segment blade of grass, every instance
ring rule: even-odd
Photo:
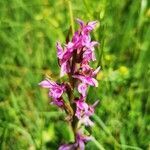
[[[101,150],[105,150],[105,148],[94,138],[92,138],[93,143]]]
[[[93,116],[94,119],[103,129],[112,139],[114,142],[115,146],[122,148],[124,148],[136,150],[143,150],[141,148],[133,146],[127,145],[123,145],[119,143],[118,142],[113,136],[107,127],[101,119],[96,115]]]

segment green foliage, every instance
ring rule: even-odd
[[[149,115],[150,111],[150,100],[149,96],[150,90],[149,83],[150,71],[150,66],[149,62],[150,58],[150,2],[147,0],[128,0],[124,1],[116,0],[85,0],[81,1],[73,0],[69,4],[68,0],[35,0],[31,1],[23,0],[1,0],[0,3],[0,149],[4,150],[39,149],[46,149],[53,150],[57,149],[59,144],[69,140],[72,141],[73,137],[71,130],[63,121],[64,117],[64,113],[53,106],[49,105],[49,100],[47,97],[47,92],[39,87],[38,83],[48,75],[55,79],[59,79],[59,68],[57,62],[55,45],[57,40],[64,42],[71,23],[71,12],[74,18],[80,18],[87,21],[96,20],[100,22],[99,27],[93,32],[93,39],[100,41],[100,45],[96,52],[98,62],[93,63],[94,66],[101,65],[102,69],[97,78],[99,81],[99,86],[97,89],[89,88],[88,100],[90,104],[96,99],[100,99],[100,104],[96,110],[96,114],[93,118],[96,124],[91,132],[95,138],[95,140],[87,144],[86,148],[91,150],[102,149],[110,150],[127,149],[150,149],[150,119]],[[74,23],[75,28],[78,27]]]

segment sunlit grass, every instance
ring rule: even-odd
[[[46,95],[45,91],[38,87],[38,83],[46,76],[50,76],[55,79],[59,78],[59,74],[57,61],[55,44],[58,40],[63,43],[67,34],[71,24],[73,25],[76,18],[80,18],[86,21],[95,20],[99,20],[99,27],[94,31],[93,38],[100,42],[100,46],[96,49],[97,61],[91,65],[101,65],[101,71],[97,77],[99,84],[99,88],[95,89],[89,88],[88,101],[92,104],[96,99],[100,99],[100,104],[96,111],[97,116],[92,117],[96,124],[92,130],[95,140],[87,144],[87,149],[117,149],[149,149],[150,136],[147,134],[150,132],[149,117],[148,115],[150,103],[149,95],[150,91],[149,84],[149,75],[150,39],[150,12],[148,0],[129,0],[125,1],[115,0],[113,2],[109,0],[100,0],[91,1],[89,0],[77,1],[59,0],[61,1],[45,0],[40,1],[38,0],[31,1],[19,0],[0,0],[0,82],[0,149],[11,149],[15,150],[26,149],[48,149],[53,150],[57,149],[60,144],[66,141],[72,140],[72,134],[67,125],[63,123],[64,113],[53,106],[49,105],[49,100]]]

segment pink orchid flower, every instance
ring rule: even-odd
[[[53,97],[55,99],[56,98],[60,98],[64,92],[65,90],[65,85],[64,84],[60,84],[60,85],[56,83],[55,82],[48,79],[47,79],[39,83],[39,84],[41,87],[50,89],[49,94],[49,96]]]
[[[80,99],[75,101],[76,105],[76,112],[75,114],[79,120],[81,124],[85,124],[87,126],[93,126],[94,124],[90,119],[89,117],[93,115],[94,113],[95,106],[97,105],[99,101],[98,100],[92,105],[88,105],[84,100],[82,96]]]
[[[75,149],[79,148],[79,150],[84,150],[85,148],[85,143],[91,140],[92,140],[92,136],[87,136],[82,133],[81,132],[80,130],[77,132],[76,139],[75,143],[65,144],[61,145],[58,150],[77,150]]]

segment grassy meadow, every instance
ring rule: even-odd
[[[86,146],[86,150],[149,150],[150,148],[150,68],[150,1],[146,0],[69,0],[1,0],[0,3],[0,150],[56,150],[61,143],[73,140],[73,136],[67,124],[63,122],[64,116],[64,112],[49,104],[49,99],[47,96],[47,90],[39,87],[37,84],[47,76],[51,76],[55,80],[59,79],[59,68],[56,55],[56,41],[64,42],[71,24],[76,30],[78,26],[75,22],[75,18],[79,18],[87,21],[98,20],[99,24],[92,34],[92,39],[99,41],[100,45],[96,50],[97,61],[92,64],[95,67],[100,65],[102,69],[96,78],[99,82],[99,88],[89,88],[88,98],[88,102],[92,104],[95,100],[100,99],[100,105],[96,108],[96,112],[92,119],[96,124],[90,131],[96,140],[89,142]]]

